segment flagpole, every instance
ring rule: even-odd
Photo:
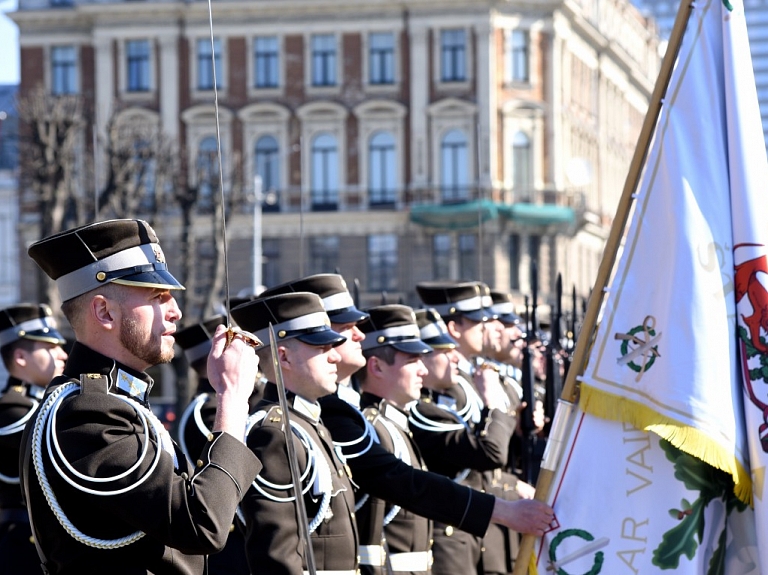
[[[588,355],[595,335],[597,320],[608,282],[612,273],[620,244],[633,203],[638,185],[661,109],[662,104],[682,42],[693,5],[692,0],[681,0],[658,76],[630,166],[622,193],[606,244],[593,289],[590,294],[587,308],[571,363],[560,398],[567,405],[559,405],[556,415],[565,411],[564,407],[571,406],[578,401],[577,377],[583,375]],[[535,500],[547,501],[559,462],[559,453],[549,461],[546,452],[536,485]],[[512,575],[527,575],[536,539],[534,535],[523,535]],[[548,446],[561,444],[568,431],[568,425],[556,425],[550,431],[557,436],[548,438]]]

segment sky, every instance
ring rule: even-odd
[[[4,14],[15,10],[17,5],[17,0],[0,0],[0,84],[18,84],[20,79],[19,60],[18,31],[16,25]]]

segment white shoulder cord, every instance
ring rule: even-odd
[[[468,423],[453,409],[447,406],[440,404],[434,404],[456,418],[461,423],[451,424],[438,422],[430,419],[418,411],[417,405],[414,405],[409,412],[409,423],[423,430],[436,433],[460,430],[469,429]],[[464,480],[469,474],[472,469],[466,468],[458,474],[453,480],[458,483]]]
[[[186,444],[184,430],[191,415],[196,423],[197,428],[203,436],[207,438],[211,431],[205,424],[202,419],[201,408],[209,400],[209,393],[203,393],[196,396],[182,414],[179,425],[179,431],[178,437],[180,446],[182,451],[191,462],[193,459]]]
[[[430,432],[439,432],[458,431],[468,429],[468,425],[456,411],[447,406],[439,404],[433,404],[457,420],[457,423],[452,424],[431,419],[419,411],[417,403],[409,411],[409,423],[420,429]]]
[[[472,386],[462,376],[457,379],[458,384],[464,391],[466,398],[466,404],[463,409],[457,411],[464,421],[478,423],[481,419],[481,414],[483,406],[482,400]]]
[[[30,400],[32,404],[28,412],[20,419],[4,427],[0,428],[0,436],[12,435],[14,434],[23,432],[27,422],[31,419],[39,406],[39,402],[31,398]],[[20,477],[18,476],[14,477],[5,475],[0,472],[0,482],[14,485],[20,483]]]
[[[306,487],[302,487],[302,495],[307,494],[312,486],[316,486],[314,493],[321,493],[322,496],[318,512],[309,524],[309,532],[313,533],[326,517],[329,511],[332,491],[332,477],[330,468],[320,448],[308,433],[298,424],[291,421],[291,428],[305,447],[307,454],[307,466],[300,478],[302,484],[306,483]],[[263,485],[274,490],[285,492],[293,488],[293,484],[276,484],[265,479],[259,473],[251,485],[262,495],[269,500],[281,503],[294,501],[295,496],[279,497],[273,495],[264,490]],[[265,418],[267,412],[259,411],[248,418],[246,426],[246,436],[255,425]]]
[[[363,421],[365,430],[363,434],[358,438],[354,440],[346,442],[341,442],[333,441],[334,446],[341,449],[344,456],[339,458],[343,461],[359,457],[369,451],[374,443],[380,443],[377,433],[374,428],[361,411],[356,409],[355,412]],[[368,443],[358,451],[353,453],[349,453],[343,452],[344,448],[357,445],[365,441],[368,438]]]
[[[79,390],[81,384],[74,382],[68,382],[52,392],[40,409],[33,428],[33,463],[38,480],[47,502],[62,527],[77,541],[88,546],[103,549],[114,549],[129,545],[145,535],[141,530],[130,535],[112,540],[99,539],[84,534],[74,526],[62,510],[47,478],[42,459],[42,435],[45,430],[49,457],[52,464],[61,477],[79,491],[98,496],[109,496],[123,494],[136,488],[148,479],[160,461],[161,451],[167,451],[174,459],[174,466],[178,464],[169,434],[151,410],[129,397],[115,394],[109,394],[127,403],[133,407],[142,425],[143,432],[147,439],[142,447],[142,452],[134,465],[122,473],[111,477],[101,478],[90,477],[76,471],[66,458],[60,447],[55,427],[57,412],[64,399]],[[67,469],[74,475],[85,482],[98,483],[106,483],[116,481],[125,477],[140,467],[148,455],[150,425],[162,449],[157,449],[149,469],[134,483],[124,488],[108,491],[99,491],[85,487],[69,477],[63,472],[52,452],[54,448],[58,457]]]
[[[411,466],[412,463],[406,442],[405,441],[395,425],[384,417],[377,418],[382,424],[392,439],[394,455],[399,459]],[[401,510],[400,506],[394,505],[384,519],[383,524],[385,526],[389,524]]]

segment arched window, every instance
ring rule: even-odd
[[[468,168],[468,148],[466,136],[459,130],[450,130],[443,138],[441,144],[441,189],[443,202],[458,202],[467,200],[469,179]]]
[[[513,187],[516,192],[528,195],[532,190],[532,166],[531,141],[526,133],[519,131],[514,134],[512,142],[512,159]]]
[[[255,173],[262,177],[262,199],[265,208],[273,209],[279,206],[280,178],[280,167],[279,146],[276,138],[270,135],[266,135],[259,138],[255,146]]]
[[[338,206],[338,187],[339,183],[338,162],[338,152],[336,139],[333,135],[326,133],[321,133],[313,140],[311,150],[311,181],[310,179],[312,210],[335,210]]]
[[[198,206],[200,210],[204,211],[212,209],[213,205],[213,194],[219,190],[219,167],[217,151],[217,142],[215,136],[207,136],[201,140],[198,149],[196,168],[196,180],[198,184]]]
[[[396,199],[396,187],[397,171],[395,151],[395,138],[390,132],[378,132],[370,139],[369,148],[369,177],[369,203],[373,206],[394,206]]]

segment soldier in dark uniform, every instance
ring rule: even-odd
[[[200,323],[186,327],[176,332],[175,341],[183,351],[190,366],[197,374],[197,391],[190,403],[181,414],[178,431],[180,447],[190,461],[195,461],[206,445],[215,420],[218,403],[215,391],[208,380],[208,357],[212,346],[212,342],[217,326],[225,324],[226,318],[221,315],[216,315]],[[237,516],[231,527],[226,546],[221,552],[210,555],[208,565],[208,575],[248,575],[250,571],[246,560],[244,536],[241,529],[237,528],[235,524],[238,520]],[[254,390],[249,399],[249,414],[261,398],[261,386],[254,386]]]
[[[358,566],[358,537],[355,524],[354,495],[348,471],[338,456],[329,433],[322,423],[318,398],[335,391],[339,356],[335,349],[345,338],[330,329],[330,322],[318,295],[305,292],[297,292],[256,299],[232,310],[233,317],[239,325],[264,341],[269,341],[269,324],[273,325],[276,341],[274,350],[268,348],[258,351],[267,381],[263,399],[249,419],[246,444],[264,464],[264,469],[252,484],[240,505],[246,522],[246,552],[252,573],[295,574],[309,569],[294,509],[295,499],[285,429],[290,422],[290,437],[294,444],[301,481],[301,486],[317,573],[355,574]],[[278,368],[283,377],[290,413],[284,413],[278,402]],[[273,365],[273,352],[279,367]]]
[[[470,428],[475,429],[481,424],[486,410],[497,410],[514,419],[503,442],[504,463],[493,469],[477,470],[471,469],[463,481],[472,486],[506,499],[518,499],[517,493],[512,491],[502,472],[516,424],[515,407],[506,394],[493,364],[485,361],[484,352],[500,343],[500,331],[490,310],[492,303],[488,286],[480,282],[425,282],[417,285],[417,291],[425,306],[435,308],[444,320],[449,333],[458,343],[456,351],[459,355],[457,385],[446,392],[455,398],[454,407]],[[471,549],[470,557],[480,557],[474,568],[479,573],[511,573],[518,546],[518,535],[505,527],[495,525],[487,531],[482,540],[461,540],[436,527],[434,548],[434,573],[467,573],[466,566],[458,566],[458,557],[465,556],[467,549]]]
[[[351,377],[359,369],[365,366],[366,362],[361,352],[361,343],[365,337],[357,325],[367,318],[368,314],[356,308],[352,297],[342,276],[337,274],[324,273],[313,275],[272,287],[263,292],[262,297],[300,291],[306,291],[320,295],[325,310],[329,317],[332,329],[345,337],[346,341],[335,349],[342,356],[337,366],[338,395],[359,408],[360,402],[359,392],[352,386]]]
[[[25,303],[16,305],[0,310],[0,353],[9,375],[6,387],[0,395],[0,561],[3,565],[2,572],[7,575],[22,575],[39,571],[39,562],[33,541],[27,512],[23,502],[19,483],[19,456],[21,439],[26,422],[32,417],[42,398],[46,387],[54,377],[61,374],[67,355],[62,346],[67,342],[58,331],[49,306]]]
[[[428,374],[422,358],[433,350],[421,341],[413,310],[408,306],[393,304],[368,308],[369,319],[359,325],[366,337],[363,343],[363,352],[368,364],[355,375],[362,391],[361,406],[363,413],[372,424],[383,447],[414,468],[426,470],[425,462],[409,431],[407,406],[420,397],[422,378]],[[358,524],[363,544],[377,545],[382,539],[382,527],[391,571],[395,573],[428,573],[431,568],[431,521],[393,504],[386,504],[377,498],[369,498],[358,512]]]
[[[206,446],[192,467],[149,408],[147,400],[153,381],[144,371],[150,366],[172,360],[175,324],[182,317],[170,290],[184,287],[169,273],[155,233],[146,222],[138,220],[109,220],[66,231],[32,244],[28,253],[50,278],[55,280],[63,302],[62,308],[77,337],[61,377],[54,379],[35,418],[28,423],[23,437],[22,486],[41,560],[49,574],[204,574],[207,554],[219,551],[225,545],[236,506],[262,465],[242,442],[247,416],[247,401],[259,366],[256,356],[244,338],[235,337],[227,347],[226,328],[217,329],[209,361],[209,377],[220,398],[216,420]]]
[[[359,487],[356,497],[360,500],[367,494],[400,506],[412,512],[479,536],[483,536],[491,522],[513,526],[522,532],[540,533],[552,517],[552,509],[536,501],[510,502],[462,486],[443,476],[414,468],[400,460],[380,445],[375,431],[359,409],[359,399],[345,386],[339,385],[336,393],[320,398],[324,423],[331,432],[335,446],[345,455],[347,464],[352,470],[354,483]],[[365,337],[357,326],[368,316],[356,308],[341,276],[334,274],[320,274],[292,281],[266,291],[265,295],[278,291],[288,293],[300,288],[320,295],[331,322],[332,329],[348,337],[347,341],[338,347],[341,359],[337,365],[337,379],[343,381],[366,364],[360,343]],[[361,545],[360,550],[361,561],[377,572],[383,572],[385,554],[382,545]]]

